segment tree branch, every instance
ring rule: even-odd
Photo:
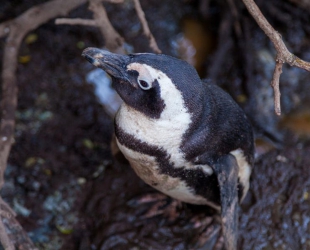
[[[119,52],[123,50],[122,48],[124,40],[114,28],[110,22],[105,9],[102,3],[103,0],[89,0],[89,9],[93,12],[94,16],[94,20],[85,19],[77,18],[73,19],[67,18],[60,18],[56,19],[55,24],[60,25],[64,24],[71,25],[97,26],[100,30],[105,40],[105,45],[108,50]],[[157,53],[162,53],[158,46],[154,37],[150,31],[145,15],[140,4],[139,0],[133,0],[138,17],[142,25],[143,31],[146,36],[149,40],[149,44],[153,51]],[[118,3],[122,3],[124,0],[105,0],[107,2]]]
[[[281,113],[280,100],[279,79],[282,72],[282,65],[287,62],[290,66],[294,66],[310,71],[310,63],[303,60],[299,58],[290,52],[287,48],[283,41],[281,36],[270,24],[261,12],[260,10],[253,0],[242,0],[248,10],[259,26],[265,33],[269,38],[274,45],[277,52],[276,59],[276,66],[271,84],[274,89],[275,101],[275,114],[280,115]]]
[[[17,105],[17,93],[16,74],[18,53],[22,40],[28,32],[35,29],[42,24],[53,18],[60,15],[64,15],[81,4],[86,3],[86,0],[74,0],[68,1],[58,0],[54,0],[36,6],[31,8],[16,18],[0,24],[0,37],[7,37],[4,48],[2,75],[2,87],[1,110],[0,141],[0,190],[3,186],[4,182],[4,173],[7,165],[7,161],[12,144],[15,125],[15,113]],[[15,249],[4,228],[3,221],[1,215],[0,224],[0,240],[5,249],[11,250]],[[0,200],[1,210],[8,206],[1,198]],[[10,219],[12,223],[18,224],[13,213]],[[32,249],[35,249],[33,245]]]
[[[144,11],[143,11],[141,6],[139,0],[133,0],[138,17],[142,25],[143,31],[145,35],[149,40],[149,45],[153,51],[157,53],[161,53],[161,51],[158,47],[158,46],[154,37],[150,31],[147,21],[145,17]]]
[[[98,27],[98,26],[95,20],[91,19],[73,18],[75,19],[69,18],[58,18],[55,20],[55,24],[58,25],[77,25],[90,26],[94,26]]]
[[[105,9],[103,5],[102,4],[102,0],[89,0],[89,8],[93,13],[93,17],[103,36],[105,40],[105,44],[106,48],[110,50],[116,52],[114,51],[122,50],[124,40],[114,28],[110,22]]]
[[[114,3],[115,4],[122,3],[125,1],[123,0],[104,0],[107,2]]]
[[[280,99],[281,93],[280,95],[279,82],[280,76],[282,72],[282,68],[283,64],[282,62],[276,62],[276,64],[273,75],[271,83],[271,85],[274,91],[274,102],[275,112],[277,115],[281,115],[281,110]]]

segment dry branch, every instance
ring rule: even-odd
[[[77,25],[90,26],[94,26],[99,28],[101,33],[105,40],[105,47],[109,50],[114,52],[118,52],[123,53],[123,47],[124,39],[120,35],[114,28],[110,22],[105,9],[102,3],[103,0],[88,0],[89,4],[89,8],[93,13],[93,19],[71,18],[59,18],[55,20],[55,25]],[[124,0],[105,0],[106,2],[117,3],[122,3]]]
[[[122,49],[124,41],[124,40],[113,27],[111,23],[110,22],[105,9],[103,5],[101,0],[89,0],[89,8],[93,13],[93,17],[103,36],[105,40],[105,44],[106,48],[114,52]]]
[[[89,0],[89,8],[93,13],[93,20],[77,18],[73,19],[67,18],[62,18],[56,19],[55,24],[60,25],[64,24],[71,25],[76,25],[95,26],[100,29],[101,33],[105,40],[105,47],[111,51],[116,52],[123,52],[123,46],[124,40],[119,34],[113,27],[108,17],[105,9],[102,4],[102,0]],[[159,49],[155,39],[150,30],[144,13],[140,4],[139,0],[133,0],[138,17],[142,25],[143,31],[146,36],[149,40],[149,45],[155,53],[161,53],[161,50]],[[122,3],[124,0],[104,0],[107,2],[118,3]]]
[[[265,33],[269,38],[274,45],[277,52],[276,57],[276,66],[271,84],[274,90],[275,100],[275,113],[280,116],[281,112],[280,99],[279,80],[282,70],[282,65],[287,62],[290,66],[294,66],[310,71],[310,63],[302,60],[290,52],[287,48],[283,41],[281,36],[270,24],[261,12],[260,10],[253,0],[242,0],[250,13],[260,27]]]
[[[154,37],[150,31],[147,20],[146,20],[145,16],[144,11],[143,11],[141,6],[139,0],[133,0],[134,2],[135,8],[140,21],[142,25],[143,31],[145,35],[149,40],[149,44],[152,50],[157,53],[161,53],[161,51],[158,47],[158,46]]]
[[[4,173],[7,165],[7,161],[12,144],[15,125],[15,113],[17,105],[17,87],[16,80],[17,60],[19,48],[23,39],[27,33],[35,29],[47,21],[60,15],[65,15],[73,9],[86,2],[86,0],[74,0],[68,1],[58,0],[54,0],[36,6],[31,8],[16,18],[0,24],[0,37],[6,37],[6,41],[4,47],[4,53],[2,61],[2,88],[1,111],[0,142],[0,190],[4,183]],[[6,250],[13,250],[15,249],[4,228],[3,222],[1,217],[0,222],[0,241]],[[18,224],[13,213],[9,219],[13,222],[9,224]],[[9,206],[1,199],[0,200],[1,211],[2,209]],[[31,249],[36,249],[33,245]],[[6,212],[10,212],[9,208]]]
[[[55,24],[58,25],[79,25],[90,26],[94,26],[98,27],[98,26],[95,20],[91,19],[73,18],[75,19],[69,18],[58,18],[55,20]]]
[[[282,74],[282,69],[283,63],[281,62],[276,62],[276,64],[273,75],[271,83],[271,85],[274,91],[274,102],[275,112],[277,115],[281,115],[280,97],[281,95],[279,87],[279,83],[281,72]]]
[[[105,0],[105,2],[108,2],[116,4],[121,3],[125,2],[123,1],[125,0]]]

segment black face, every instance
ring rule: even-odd
[[[152,118],[158,119],[160,116],[165,106],[164,102],[161,98],[160,93],[160,87],[158,81],[156,80],[149,82],[142,80],[138,80],[139,74],[137,71],[131,70],[127,72],[127,80],[123,80],[119,78],[112,76],[112,82],[113,86],[125,103],[137,110]]]
[[[125,103],[152,118],[159,118],[161,113],[165,107],[164,102],[161,97],[160,81],[164,80],[155,76],[151,76],[142,69],[129,66],[135,63],[147,65],[163,73],[170,78],[170,79],[180,91],[189,110],[197,108],[197,103],[201,103],[203,100],[202,84],[198,75],[194,68],[185,62],[169,56],[152,54],[135,54],[127,56],[115,54],[95,48],[88,48],[83,51],[83,56],[94,65],[106,71],[112,78],[114,87]]]
[[[107,51],[101,50],[94,48],[87,48],[82,54],[86,59],[94,65],[106,71],[111,77],[113,86],[125,103],[139,111],[144,113],[148,116],[154,118],[159,118],[164,108],[164,103],[160,96],[160,87],[157,80],[143,79],[139,79],[140,73],[136,70],[128,70],[127,67],[132,61],[132,57],[123,55],[114,54]]]

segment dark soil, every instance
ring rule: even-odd
[[[111,152],[111,142],[113,131],[113,120],[98,101],[94,93],[94,87],[85,81],[85,75],[94,68],[80,56],[82,49],[89,46],[101,47],[104,42],[96,28],[69,26],[56,26],[51,22],[40,27],[31,34],[34,38],[32,42],[26,39],[21,48],[17,75],[19,91],[15,144],[12,149],[6,174],[6,183],[2,191],[2,196],[18,214],[17,218],[39,249],[103,249],[206,249],[221,248],[221,235],[218,216],[208,207],[177,204],[169,198],[160,195],[136,176],[126,161],[120,155],[114,156]],[[297,135],[295,131],[289,132],[278,127],[280,119],[273,114],[272,90],[269,86],[274,64],[274,52],[268,40],[246,12],[241,3],[236,4],[240,14],[237,19],[233,17],[225,1],[212,1],[209,10],[205,11],[197,1],[164,1],[150,0],[141,2],[155,37],[164,53],[188,59],[188,51],[182,45],[187,38],[181,35],[187,20],[194,20],[205,29],[201,38],[209,42],[209,50],[204,50],[204,63],[197,66],[202,77],[210,77],[229,92],[245,110],[255,126],[256,136],[264,143],[257,143],[257,156],[252,178],[251,189],[240,210],[240,249],[310,249],[310,135]],[[306,60],[310,59],[309,32],[309,13],[289,1],[257,1],[268,18],[283,35],[294,52]],[[282,77],[282,97],[284,113],[288,114],[300,110],[309,110],[309,73],[286,67]],[[150,51],[131,3],[126,0],[124,5],[106,5],[112,22],[135,52]],[[12,18],[41,1],[11,1],[0,4],[0,21]],[[91,17],[85,5],[71,13],[72,17]],[[149,215],[150,210],[164,212],[156,216]],[[235,32],[239,22],[243,33]],[[0,40],[1,50],[5,41]],[[144,197],[152,197],[146,203]],[[160,204],[159,210],[153,207]],[[169,208],[176,205],[175,210]]]

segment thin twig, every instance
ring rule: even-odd
[[[143,31],[145,35],[149,40],[149,43],[150,47],[153,51],[157,53],[161,53],[161,51],[158,47],[158,46],[154,37],[150,31],[147,20],[146,20],[144,12],[140,4],[139,0],[133,0],[138,17],[142,25]]]
[[[105,2],[108,2],[116,4],[122,3],[125,1],[123,0],[105,0]]]
[[[283,64],[282,62],[276,62],[276,64],[273,75],[271,83],[271,85],[274,91],[274,102],[275,112],[277,115],[281,115],[281,109],[280,100],[281,92],[280,94],[279,84],[280,76],[282,72],[282,68]]]
[[[35,29],[42,24],[55,17],[61,15],[66,15],[69,11],[86,2],[86,0],[72,0],[68,1],[58,0],[54,0],[36,6],[31,8],[13,20],[10,20],[0,24],[0,37],[7,37],[4,48],[2,75],[2,87],[1,110],[0,143],[0,190],[4,184],[4,173],[7,165],[7,161],[13,140],[13,135],[15,127],[15,113],[17,105],[17,89],[16,80],[17,60],[19,48],[23,39],[28,32]],[[0,222],[0,241],[6,249],[15,249],[5,230],[2,219],[1,217]],[[0,204],[7,208],[8,206],[0,197]],[[15,214],[12,214],[11,221],[18,223],[14,217]],[[11,212],[9,208],[7,212]],[[29,241],[31,243],[30,238]]]
[[[55,20],[55,24],[58,25],[77,25],[90,26],[94,26],[98,27],[98,26],[95,20],[91,19],[74,18],[58,18]]]
[[[106,48],[113,52],[121,50],[123,46],[124,40],[114,28],[110,22],[105,9],[102,3],[102,0],[89,0],[89,8],[93,13],[93,17],[103,36],[105,40],[105,44]]]
[[[242,0],[250,13],[260,27],[265,33],[269,38],[274,45],[277,52],[276,59],[277,65],[276,63],[276,68],[274,72],[273,79],[271,84],[274,88],[275,104],[277,99],[277,106],[275,106],[275,113],[279,116],[281,113],[280,100],[280,96],[279,83],[279,78],[282,71],[282,65],[287,62],[290,66],[294,66],[310,71],[310,63],[303,60],[299,58],[290,52],[287,48],[283,41],[281,36],[270,24],[261,12],[260,10],[253,0]]]
[[[124,40],[114,28],[110,22],[105,9],[102,4],[102,0],[89,0],[89,8],[93,13],[93,19],[71,18],[59,18],[55,20],[55,25],[73,25],[94,26],[100,29],[101,33],[105,40],[105,47],[111,51],[116,52],[123,52],[123,46]],[[117,3],[122,3],[124,0],[105,0],[106,2]]]

